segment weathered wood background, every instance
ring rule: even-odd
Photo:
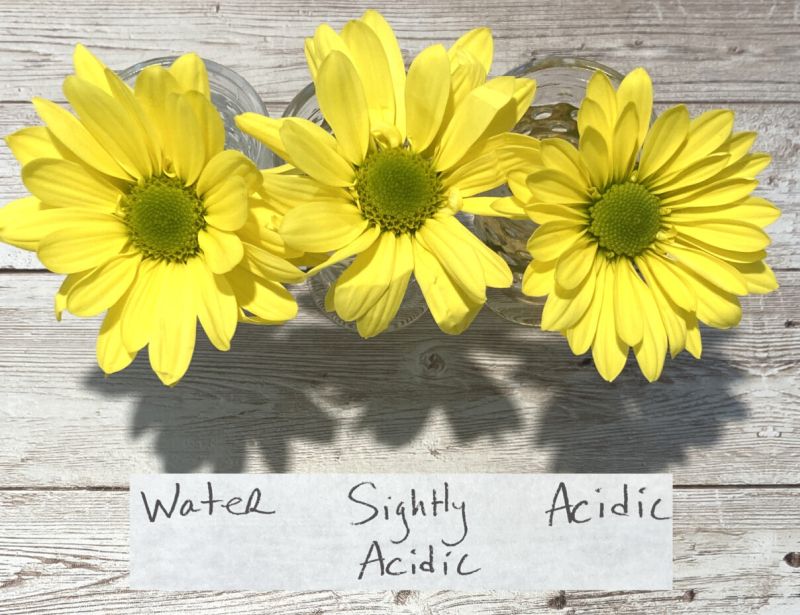
[[[743,326],[732,332],[704,331],[704,361],[684,357],[668,362],[661,382],[648,386],[633,366],[612,386],[601,381],[586,357],[572,357],[560,336],[511,327],[485,312],[467,334],[454,339],[438,333],[427,317],[405,330],[365,343],[318,315],[301,289],[302,317],[284,328],[249,330],[226,355],[201,342],[189,375],[176,389],[161,388],[143,356],[123,374],[104,379],[93,361],[96,321],[54,322],[50,306],[58,281],[27,254],[0,247],[0,613],[250,612],[284,614],[363,613],[471,614],[476,613],[759,613],[800,614],[800,309],[800,243],[797,238],[800,156],[800,2],[758,0],[520,1],[372,2],[395,26],[403,48],[413,54],[432,41],[450,41],[471,27],[487,24],[496,32],[496,74],[534,57],[562,54],[596,59],[624,71],[643,64],[653,74],[659,103],[688,102],[694,112],[723,105],[737,111],[737,128],[760,131],[758,146],[775,158],[758,192],[783,208],[770,258],[783,288],[774,295],[746,300]],[[673,472],[675,483],[675,590],[666,592],[432,593],[161,593],[127,589],[127,479],[132,472],[234,471]],[[57,100],[75,42],[85,42],[115,69],[152,57],[192,50],[235,69],[251,81],[275,115],[307,81],[301,42],[323,20],[339,26],[366,8],[335,1],[184,0],[179,2],[7,1],[0,3],[0,132],[5,134],[36,121],[28,99],[37,94]],[[16,164],[5,146],[0,149],[0,203],[24,195]]]

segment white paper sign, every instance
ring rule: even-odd
[[[186,590],[277,590],[438,589],[527,591],[552,589],[637,590],[672,589],[672,475],[544,474],[276,474],[272,475],[168,474],[132,476],[130,487],[130,587],[137,589]]]

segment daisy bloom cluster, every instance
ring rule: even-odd
[[[424,49],[406,69],[394,32],[380,14],[368,10],[361,18],[349,22],[339,34],[324,24],[306,41],[305,52],[322,114],[333,133],[302,118],[272,119],[255,114],[239,115],[236,123],[245,132],[257,138],[287,162],[282,175],[269,178],[295,194],[293,207],[286,211],[279,231],[287,246],[306,253],[324,253],[325,259],[308,273],[351,258],[352,262],[330,287],[325,303],[345,321],[355,321],[362,337],[371,337],[385,330],[397,312],[413,274],[436,321],[444,332],[454,334],[464,331],[486,301],[486,287],[510,287],[513,278],[506,262],[480,242],[455,215],[460,211],[493,216],[492,198],[477,196],[506,182],[496,154],[501,145],[512,145],[520,136],[509,132],[529,107],[536,87],[532,80],[507,77],[486,80],[493,54],[492,34],[484,27],[465,34],[449,49],[437,44]]]
[[[224,149],[225,132],[222,119],[211,102],[207,72],[201,59],[193,53],[182,56],[168,68],[153,65],[142,70],[132,89],[80,44],[74,51],[75,74],[64,80],[64,93],[76,115],[48,100],[34,99],[35,109],[45,126],[25,128],[7,137],[9,147],[22,165],[22,180],[31,194],[0,209],[0,240],[36,253],[48,270],[67,275],[54,300],[58,319],[64,310],[85,318],[106,313],[97,340],[97,360],[106,374],[123,370],[146,345],[151,366],[163,383],[173,385],[185,374],[193,355],[198,319],[214,347],[227,351],[239,320],[271,324],[281,323],[296,316],[297,305],[282,283],[301,281],[304,274],[287,259],[300,253],[288,251],[273,228],[282,213],[263,197],[262,175],[242,153]]]
[[[533,260],[525,272],[522,289],[529,296],[546,296],[541,328],[562,332],[575,355],[591,350],[598,372],[610,382],[622,371],[631,347],[644,377],[653,382],[660,376],[667,349],[673,357],[685,349],[699,359],[702,350],[699,323],[723,329],[737,325],[742,315],[738,296],[770,292],[778,287],[773,271],[764,262],[770,239],[763,229],[778,218],[780,212],[771,202],[751,194],[758,184],[755,176],[771,162],[768,154],[750,152],[756,133],[733,131],[733,112],[713,109],[692,119],[682,104],[665,111],[650,125],[653,97],[651,79],[641,67],[629,73],[616,91],[605,74],[598,72],[592,77],[578,114],[579,147],[560,139],[530,140],[526,146],[533,164],[512,163],[508,181],[513,196],[497,200],[495,207],[506,215],[524,214],[539,225],[527,244]]]

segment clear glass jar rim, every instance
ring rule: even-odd
[[[554,55],[541,58],[534,58],[510,70],[505,74],[508,76],[518,76],[538,71],[561,68],[572,68],[603,72],[611,77],[620,80],[624,79],[624,75],[612,68],[599,62],[589,59],[571,56],[564,56]]]

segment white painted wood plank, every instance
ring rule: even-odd
[[[796,504],[800,495],[799,489],[675,489],[674,590],[663,592],[470,593],[464,592],[268,592],[135,592],[128,589],[127,491],[0,491],[0,603],[4,615],[25,615],[69,613],[227,613],[260,612],[278,615],[307,615],[311,613],[351,613],[390,614],[435,613],[444,615],[491,614],[615,613],[632,614],[764,614],[787,615],[800,610],[800,569],[788,565],[784,556],[796,550],[800,539]]]
[[[800,145],[795,136],[800,133],[800,104],[782,105],[766,104],[734,104],[729,106],[736,112],[736,130],[756,130],[760,134],[754,149],[770,153],[773,158],[772,165],[760,175],[761,185],[755,193],[769,199],[783,210],[783,216],[768,229],[773,239],[768,261],[775,268],[800,268],[800,245],[797,241],[797,234],[800,230],[800,212],[796,205],[800,200]],[[0,206],[27,193],[19,177],[19,166],[7,147],[4,143],[0,147]],[[0,134],[8,134],[27,125],[39,124],[30,104],[0,104]],[[0,268],[37,269],[42,267],[35,255],[0,243]],[[712,107],[708,104],[696,104],[690,106],[691,113],[698,114]],[[282,108],[273,105],[270,112],[276,115],[282,114]]]
[[[219,353],[201,341],[188,376],[176,388],[161,387],[143,355],[125,372],[104,379],[94,362],[96,322],[71,318],[57,324],[49,312],[57,276],[24,273],[0,275],[0,425],[0,486],[124,486],[131,472],[351,471],[674,472],[676,484],[797,483],[800,450],[799,373],[800,272],[783,272],[781,291],[769,297],[746,299],[744,323],[735,331],[704,330],[705,358],[699,362],[685,355],[667,363],[661,382],[649,386],[632,363],[616,384],[602,382],[587,357],[573,357],[560,335],[511,326],[490,313],[482,314],[468,333],[454,337],[440,333],[427,316],[406,329],[367,342],[329,323],[301,292],[301,317],[284,327],[241,329],[230,353]]]
[[[413,55],[431,42],[450,42],[465,31],[482,24],[492,28],[496,38],[495,72],[503,72],[534,56],[565,54],[597,59],[626,71],[640,64],[652,68],[662,100],[800,100],[798,73],[800,22],[793,2],[762,2],[751,0],[662,0],[647,2],[565,0],[558,3],[524,3],[502,0],[488,4],[465,0],[423,2],[379,0],[341,3],[303,0],[289,3],[255,2],[251,0],[183,0],[167,3],[150,0],[137,3],[134,11],[127,3],[104,4],[101,11],[93,0],[76,0],[71,2],[10,0],[0,5],[0,53],[4,58],[0,82],[0,100],[27,100],[33,95],[60,96],[60,80],[67,70],[72,47],[79,41],[94,47],[111,67],[122,68],[145,58],[193,50],[241,71],[268,100],[285,102],[307,81],[301,42],[323,21],[339,27],[368,7],[381,10],[396,30],[404,50]]]

